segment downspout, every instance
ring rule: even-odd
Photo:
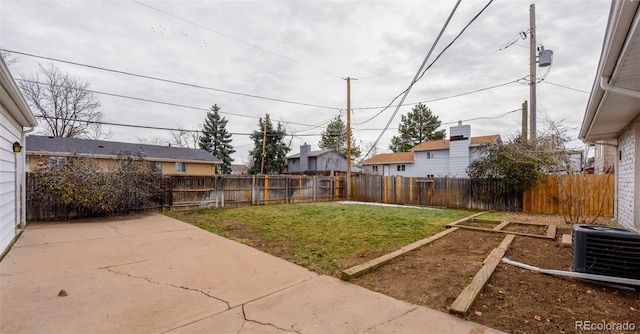
[[[615,93],[635,98],[640,99],[640,91],[636,91],[619,87],[616,87],[609,84],[609,77],[603,76],[600,79],[600,87],[606,92]],[[616,151],[615,168],[616,172],[614,177],[615,177],[614,200],[614,217],[618,218],[618,191],[617,187],[619,179],[618,180],[619,160],[619,156],[620,152]]]
[[[26,178],[23,178],[23,182],[18,183],[21,187],[20,192],[21,199],[20,200],[20,206],[19,210],[20,218],[19,227],[21,231],[19,232],[16,230],[17,235],[22,232],[26,226],[26,189],[25,191],[26,183]],[[26,141],[26,134],[33,132],[37,127],[33,126],[26,129],[23,127],[21,134],[21,141],[24,146],[24,156],[22,165],[24,169],[22,172],[26,177],[26,152],[27,148]]]

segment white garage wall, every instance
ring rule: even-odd
[[[22,183],[23,177],[17,178],[17,175],[22,175],[24,168],[24,151],[18,154],[13,152],[13,143],[17,141],[23,144],[21,131],[22,127],[12,118],[4,106],[0,103],[0,253],[2,253],[16,236],[17,231],[16,227],[20,216],[18,212],[21,208],[21,204],[18,200],[21,196],[18,190],[20,186],[16,181]]]

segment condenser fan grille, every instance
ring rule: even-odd
[[[573,225],[573,252],[572,256],[573,270],[578,272],[635,279],[640,279],[640,235],[634,232],[628,230],[613,228],[599,227],[588,225]]]

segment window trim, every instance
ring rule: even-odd
[[[187,171],[187,166],[185,162],[181,162],[177,161],[176,163],[175,161],[175,172],[178,173],[186,173]],[[182,166],[182,168],[178,168],[178,166]]]

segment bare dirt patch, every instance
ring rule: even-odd
[[[501,223],[499,222],[494,222],[496,223],[480,220],[469,220],[471,221],[467,221],[457,224],[460,225],[472,227],[488,229],[492,229],[499,225]]]
[[[633,322],[636,328],[632,331],[611,331],[607,333],[640,333],[640,292],[613,288],[573,279],[538,274],[501,263],[496,270],[465,318],[469,320],[511,333],[587,333],[588,331],[576,330],[575,321],[618,323]],[[356,284],[413,303],[445,311],[475,274],[490,251],[504,238],[504,234],[465,230],[459,230],[429,245],[394,260],[372,273],[351,281]],[[517,236],[505,256],[513,260],[547,269],[571,270],[571,248],[562,246],[556,241],[521,236]],[[562,228],[557,233],[569,233],[569,228]]]
[[[541,225],[525,224],[511,223],[502,228],[503,232],[504,231],[516,232],[543,236],[547,233],[548,226]]]
[[[504,234],[471,231],[461,229],[444,237],[395,259],[371,273],[355,279],[351,282],[376,291],[413,303],[426,306],[443,311],[452,303],[481,267],[484,260],[493,248],[497,247],[504,238]]]
[[[609,333],[640,333],[640,293],[633,291],[607,287],[574,279],[538,274],[501,263],[492,276],[482,293],[474,304],[467,319],[512,333],[587,333],[587,331],[576,330],[575,321],[583,321],[617,323],[634,322],[636,329],[632,331],[609,331]],[[556,241],[516,236],[506,256],[512,260],[548,269],[571,270],[571,248],[562,246]]]

